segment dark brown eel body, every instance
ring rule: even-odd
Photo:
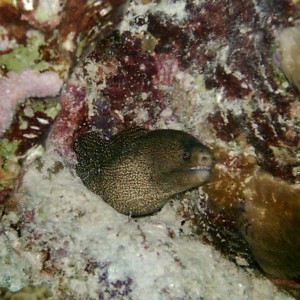
[[[184,132],[175,130],[158,130],[150,131],[137,127],[136,128],[126,129],[114,136],[108,141],[101,139],[98,131],[92,131],[78,137],[73,146],[78,162],[76,169],[77,174],[88,188],[100,196],[117,211],[126,215],[137,216],[148,215],[157,211],[162,208],[171,196],[201,185],[209,179],[213,162],[213,155],[209,149],[192,136]]]

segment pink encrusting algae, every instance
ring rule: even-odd
[[[2,136],[11,123],[15,112],[16,112],[17,106],[30,97],[42,98],[47,97],[53,97],[58,95],[62,87],[63,82],[60,78],[57,73],[49,71],[42,73],[31,70],[25,70],[18,73],[14,72],[10,72],[4,77],[0,78],[0,136]]]
[[[55,150],[61,155],[72,160],[73,155],[72,155],[70,146],[72,145],[76,131],[77,125],[83,123],[86,117],[87,111],[87,107],[84,99],[86,92],[84,88],[77,87],[71,84],[70,84],[63,89],[61,99],[60,97],[61,110],[57,118],[57,120],[53,126],[48,139],[48,146]]]

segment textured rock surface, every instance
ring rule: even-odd
[[[157,215],[135,220],[119,214],[97,196],[84,187],[77,176],[65,166],[58,155],[51,152],[45,154],[43,159],[32,164],[25,175],[21,189],[15,196],[15,204],[19,202],[17,210],[11,202],[10,212],[2,217],[0,235],[1,244],[0,283],[13,290],[17,290],[26,285],[48,283],[55,299],[149,299],[149,293],[152,299],[219,299],[225,297],[232,299],[292,299],[278,291],[267,279],[238,267],[208,245],[204,245],[191,231],[189,221],[185,222],[176,212],[179,207],[179,201],[170,203]]]
[[[54,97],[59,95],[63,81],[67,79],[73,68],[81,58],[92,50],[96,42],[114,29],[121,19],[127,4],[126,0],[97,1],[75,0],[57,0],[21,1],[0,0],[0,137],[4,138],[5,149],[14,149],[14,153],[5,150],[0,152],[1,166],[1,173],[5,173],[5,178],[9,177],[9,181],[0,179],[0,203],[5,201],[10,194],[14,187],[18,185],[18,179],[22,174],[11,167],[13,162],[21,161],[25,165],[31,161],[34,156],[40,156],[43,151],[41,146],[59,110],[59,99]]]
[[[95,48],[73,72],[61,98],[61,111],[54,100],[49,98],[41,108],[31,98],[25,101],[1,145],[1,156],[5,166],[2,171],[8,183],[0,194],[1,204],[14,186],[11,174],[18,174],[18,158],[25,153],[29,160],[39,154],[38,141],[44,138],[56,115],[56,121],[47,140],[47,152],[42,161],[36,161],[25,175],[19,193],[2,210],[0,237],[1,243],[1,285],[15,291],[29,284],[52,283],[53,299],[90,298],[142,299],[150,294],[157,299],[217,299],[225,296],[231,299],[289,299],[286,295],[279,293],[274,285],[259,275],[247,246],[240,237],[241,233],[230,213],[220,214],[224,207],[231,207],[233,215],[240,214],[243,208],[236,197],[230,197],[232,191],[236,192],[245,178],[253,176],[253,171],[261,169],[285,181],[284,186],[299,185],[299,91],[286,79],[296,82],[285,70],[287,78],[283,75],[285,57],[278,37],[286,32],[284,28],[295,27],[300,3],[288,0],[259,2],[250,0],[242,1],[182,1],[170,2],[132,1],[119,30],[97,44]],[[145,219],[129,220],[117,214],[94,195],[87,191],[72,171],[76,160],[70,146],[77,135],[97,126],[106,138],[129,125],[139,125],[149,128],[167,128],[182,129],[191,133],[213,149],[218,159],[217,171],[225,172],[224,194],[216,194],[218,188],[185,194],[180,202],[172,202],[157,215]],[[78,13],[86,18],[79,22],[80,16],[64,18],[64,12],[72,12],[74,2],[70,1],[61,8],[55,0],[49,14],[40,16],[37,12],[48,1],[40,1],[38,6],[31,9],[22,5],[13,7],[12,1],[0,1],[0,14],[7,23],[0,31],[2,65],[12,55],[20,54],[26,60],[10,61],[19,64],[8,64],[0,70],[5,76],[10,69],[19,72],[24,63],[39,71],[52,69],[65,78],[71,64],[85,51],[76,37],[85,37],[94,23],[94,14],[91,18],[84,6]],[[58,41],[43,44],[45,40],[54,41],[46,35],[50,28],[59,28]],[[208,245],[203,245],[203,241],[223,251],[225,257]],[[292,294],[299,298],[296,282]],[[15,24],[7,22],[16,17]],[[213,210],[209,211],[207,204],[212,205]],[[74,35],[68,33],[76,28]],[[27,48],[33,56],[28,57]]]
[[[125,8],[126,1],[120,0],[103,1],[69,0],[52,0],[54,1],[42,0],[36,1],[30,0],[10,1],[2,0],[0,3],[0,18],[1,22],[0,49],[2,55],[0,56],[1,72],[10,71],[21,71],[25,69],[32,69],[41,71],[51,69],[59,73],[62,77],[66,77],[70,69],[74,64],[83,54],[87,54],[93,47],[95,42],[111,31],[114,26],[118,24]]]

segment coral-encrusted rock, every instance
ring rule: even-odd
[[[71,160],[75,158],[73,151],[71,151],[71,146],[73,142],[74,138],[74,134],[78,124],[81,124],[85,119],[87,112],[87,104],[84,100],[86,93],[85,89],[69,84],[63,91],[61,98],[62,107],[57,119],[50,133],[48,141],[48,148],[51,148],[58,152],[66,158],[69,157]]]
[[[0,44],[0,65],[6,69],[12,71],[19,71],[26,68],[41,70],[54,69],[60,73],[65,78],[70,67],[85,53],[92,49],[96,40],[103,37],[113,29],[120,21],[126,7],[127,0],[94,1],[80,0],[56,0],[52,1],[44,0],[34,1],[0,1],[0,18],[2,26]]]
[[[202,189],[208,194],[209,198],[207,206],[215,213],[222,215],[224,219],[231,219],[235,224],[250,246],[251,252],[261,268],[268,274],[278,277],[287,278],[297,278],[300,274],[300,187],[275,178],[269,174],[257,168],[252,157],[245,158],[233,157],[216,166],[212,180]]]
[[[221,145],[229,151],[232,144],[244,140],[255,149],[258,163],[274,175],[293,182],[299,180],[298,146],[300,133],[297,124],[297,115],[300,110],[298,102],[299,93],[289,85],[273,61],[275,51],[274,29],[288,25],[293,14],[294,4],[289,2],[259,5],[249,0],[241,5],[234,1],[227,1],[225,6],[222,1],[211,1],[181,3],[171,11],[162,13],[159,7],[155,13],[145,4],[138,4],[140,10],[128,15],[127,26],[123,25],[123,31],[115,34],[98,45],[87,60],[81,74],[88,83],[88,90],[94,90],[89,96],[90,107],[94,106],[87,119],[87,126],[95,126],[104,130],[108,135],[126,125],[136,124],[146,126],[175,126],[173,121],[180,120],[189,128],[193,128],[203,139],[208,141],[212,146]]]
[[[150,217],[133,219],[118,213],[93,193],[84,187],[71,168],[63,165],[61,156],[49,151],[45,155],[30,166],[24,177],[22,188],[15,194],[15,207],[11,206],[8,212],[3,215],[0,225],[1,256],[0,265],[0,285],[14,291],[29,284],[50,284],[53,295],[52,299],[127,299],[148,300],[151,293],[151,299],[220,299],[225,298],[246,300],[252,297],[256,299],[273,299],[292,300],[287,296],[276,290],[274,286],[264,278],[247,272],[229,261],[209,245],[203,245],[198,237],[191,233],[188,223],[184,224],[183,219],[175,212],[179,206],[178,201],[166,205],[161,212]]]
[[[19,172],[10,169],[8,162],[17,162],[21,155],[24,162],[28,156],[33,158],[42,153],[39,144],[43,143],[52,124],[59,111],[58,96],[63,84],[78,61],[92,50],[96,41],[102,38],[113,30],[120,21],[126,9],[127,0],[92,1],[78,0],[4,1],[0,1],[0,136],[5,138],[5,146],[0,153],[0,158],[3,162],[0,167],[0,173],[11,179],[8,183],[1,179],[0,184],[0,199],[6,199],[8,191],[12,191],[15,179],[19,176]],[[64,113],[70,104],[63,98],[61,104]],[[8,151],[4,149],[14,149],[14,151]]]
[[[126,7],[127,0],[95,1],[82,0],[78,1],[70,0],[58,1],[39,0],[34,2],[30,1],[0,1],[0,18],[1,22],[0,41],[0,71],[4,76],[0,81],[0,137],[9,125],[18,104],[25,101],[29,97],[50,97],[57,96],[62,84],[60,77],[66,79],[77,61],[93,49],[95,41],[107,35],[120,21]],[[48,70],[54,71],[58,74],[51,72],[44,72]],[[42,70],[44,73],[39,74]]]
[[[55,280],[55,295],[74,295],[81,298],[92,297],[146,297],[154,292],[157,297],[188,298],[192,294],[195,298],[262,298],[265,288],[261,289],[256,297],[252,282],[246,285],[240,284],[240,268],[237,281],[223,274],[232,273],[207,252],[199,257],[202,246],[198,237],[191,243],[181,239],[182,226],[173,231],[175,218],[167,219],[172,207],[167,207],[157,216],[158,224],[150,224],[148,219],[115,222],[121,218],[86,191],[78,179],[71,174],[68,163],[60,175],[54,172],[57,159],[74,163],[74,157],[70,147],[78,131],[83,132],[92,127],[100,128],[106,138],[126,126],[139,125],[149,128],[180,128],[196,135],[205,144],[224,153],[219,159],[212,182],[205,188],[207,203],[215,215],[225,217],[211,220],[221,232],[226,221],[237,228],[252,248],[254,257],[266,272],[291,277],[298,273],[290,270],[276,271],[286,258],[275,255],[277,267],[264,261],[265,253],[278,247],[263,236],[269,232],[258,229],[258,223],[252,226],[254,232],[259,231],[261,236],[251,236],[242,224],[251,224],[252,211],[256,211],[262,196],[273,202],[272,193],[280,204],[286,205],[277,187],[288,197],[299,193],[294,184],[300,180],[299,151],[299,92],[288,83],[273,59],[276,48],[274,37],[283,28],[295,26],[293,22],[297,17],[295,0],[274,1],[234,0],[196,1],[162,1],[158,4],[145,0],[133,1],[120,30],[98,44],[95,49],[74,72],[71,81],[63,90],[62,109],[48,139],[48,155],[53,155],[52,149],[64,157],[56,156],[53,161],[45,156],[46,164],[43,168],[38,160],[25,175],[26,181],[19,195],[21,210],[3,213],[2,221],[5,226],[0,234],[8,250],[13,247],[29,268],[23,268],[14,261],[3,262],[8,269],[16,265],[25,272],[24,284],[18,283],[16,289],[27,284],[27,276],[35,282],[44,274]],[[102,11],[95,6],[87,8],[81,1],[69,0],[60,8],[57,0],[47,14],[38,14],[48,1],[37,1],[37,6],[14,7],[11,1],[1,1],[0,15],[5,25],[1,33],[3,49],[2,62],[8,70],[19,72],[24,65],[38,71],[51,69],[65,76],[71,62],[75,62],[81,53],[87,52],[94,33],[88,33],[89,25],[99,21],[89,11]],[[24,112],[31,131],[37,126],[32,121],[36,112],[25,102]],[[274,235],[286,237],[281,231],[282,226],[272,226],[273,218],[268,212],[265,221]],[[28,58],[10,63],[10,57],[20,53]],[[8,286],[14,279],[0,272],[2,280]],[[175,268],[168,280],[158,266],[165,270]],[[266,196],[261,188],[265,183],[272,194]],[[285,250],[298,260],[297,254],[287,245]],[[193,219],[192,211],[187,210],[186,219]],[[163,245],[162,251],[157,251],[157,241]],[[70,17],[76,3],[80,8]],[[105,23],[97,23],[96,28],[105,27]],[[5,198],[9,190],[5,189],[1,196]],[[166,239],[161,239],[160,226]],[[179,244],[189,252],[181,252]],[[124,266],[128,266],[130,271],[124,273]],[[7,147],[9,154],[16,149]],[[17,20],[15,24],[9,23],[13,18]],[[144,285],[150,281],[151,289]],[[257,169],[263,170],[254,177]],[[145,273],[145,265],[150,266]],[[5,67],[1,72],[7,74]]]
[[[32,97],[44,98],[45,97],[53,97],[58,95],[62,86],[62,81],[56,73],[50,71],[41,73],[31,70],[25,70],[19,73],[9,72],[6,77],[0,78],[0,138],[9,126],[12,120],[14,111],[18,104],[24,102],[27,98]]]

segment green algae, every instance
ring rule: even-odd
[[[36,300],[41,299],[39,300],[47,299],[53,296],[52,291],[51,293],[50,285],[44,284],[39,284],[41,285],[33,286],[29,285],[15,292],[11,292],[10,290],[6,288],[0,287],[0,298],[6,300],[11,299],[27,299]]]
[[[60,110],[60,105],[56,98],[51,98],[43,99],[43,101],[30,98],[27,102],[28,105],[31,106],[34,111],[37,112],[39,111],[44,113],[49,117],[53,119],[57,116]]]
[[[14,154],[18,147],[19,142],[17,141],[11,141],[5,138],[4,139],[0,139],[0,157],[4,158],[3,159],[3,161],[6,161],[8,159],[15,161],[16,159]],[[5,163],[3,167],[5,168]]]
[[[4,189],[9,189],[13,188],[15,180],[17,177],[19,173],[20,169],[20,167],[18,163],[18,157],[14,154],[17,149],[19,142],[17,141],[10,141],[7,139],[1,139],[0,142],[0,191]],[[0,299],[2,299],[1,296]]]
[[[145,53],[153,53],[155,50],[155,48],[158,43],[159,39],[158,39],[153,35],[150,33],[146,35],[142,34],[139,36],[142,42],[142,51]]]
[[[14,48],[10,53],[4,54],[0,56],[0,65],[4,65],[8,70],[17,72],[21,71],[25,69],[30,69],[40,71],[47,70],[52,65],[47,62],[43,60],[39,51],[40,47],[45,45],[45,40],[43,34],[34,30],[32,30],[27,33],[28,40],[27,38],[27,45],[20,45]]]

